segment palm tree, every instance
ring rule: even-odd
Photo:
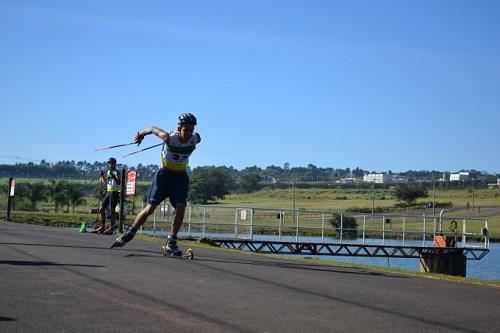
[[[47,187],[44,183],[39,181],[40,182],[29,183],[25,184],[26,186],[26,196],[29,201],[31,205],[31,209],[32,211],[36,211],[37,207],[37,203],[42,200],[43,200],[47,201],[47,197],[48,191]]]
[[[59,211],[59,207],[63,205],[68,201],[66,187],[67,189],[68,183],[69,182],[58,180],[60,181],[50,180],[51,184],[49,187],[49,194],[52,199],[54,203],[54,211],[57,212]]]
[[[75,206],[80,205],[86,203],[84,196],[85,196],[82,185],[77,183],[68,183],[68,185],[66,188],[68,200],[71,203],[72,209],[73,214],[75,210]]]

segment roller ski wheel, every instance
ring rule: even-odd
[[[161,245],[160,251],[163,256],[176,257],[185,258],[189,260],[191,260],[195,257],[194,256],[192,249],[187,249],[185,254],[176,255],[169,250],[164,244],[162,247]]]

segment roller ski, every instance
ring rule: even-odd
[[[181,249],[177,244],[176,237],[174,236],[169,236],[167,240],[167,244],[162,246],[160,249],[160,253],[164,256],[178,257],[185,258],[191,260],[195,257],[194,256],[192,249],[188,249],[184,255]]]
[[[193,260],[194,256],[192,249],[187,249],[185,254],[178,250],[176,252],[172,252],[169,248],[168,250],[166,245],[163,246],[162,245],[160,251],[163,256],[177,257],[184,258],[185,258],[189,260]]]

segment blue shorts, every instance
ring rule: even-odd
[[[178,203],[185,204],[187,203],[188,190],[189,186],[189,178],[186,172],[180,173],[171,171],[161,168],[156,173],[153,178],[151,187],[148,198],[148,202],[151,204],[158,205],[168,197],[172,206],[175,208]]]

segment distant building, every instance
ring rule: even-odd
[[[483,175],[482,175],[476,171],[472,170],[470,171],[464,171],[456,173],[451,173],[450,176],[449,180],[452,181],[460,181],[479,180],[483,180],[483,181],[487,178]]]
[[[363,181],[366,182],[373,182],[378,184],[397,183],[408,183],[409,179],[407,176],[399,175],[392,175],[381,173],[373,173],[369,174],[365,174],[363,177]]]
[[[393,178],[392,181],[394,183],[407,183],[409,182],[409,178],[408,176],[400,175],[393,175],[392,178]]]
[[[459,172],[457,173],[451,173],[450,176],[450,181],[468,181],[470,178],[469,172]]]
[[[369,174],[365,174],[363,177],[363,181],[366,182],[371,182],[379,184],[389,183],[392,182],[392,176],[388,175],[389,174],[377,173],[371,173]]]
[[[348,178],[339,179],[341,180],[337,181],[338,183],[352,185],[355,183],[356,183],[357,179],[353,177],[346,177]]]
[[[500,189],[500,178],[498,178],[496,183],[489,183],[488,186],[489,189]]]

